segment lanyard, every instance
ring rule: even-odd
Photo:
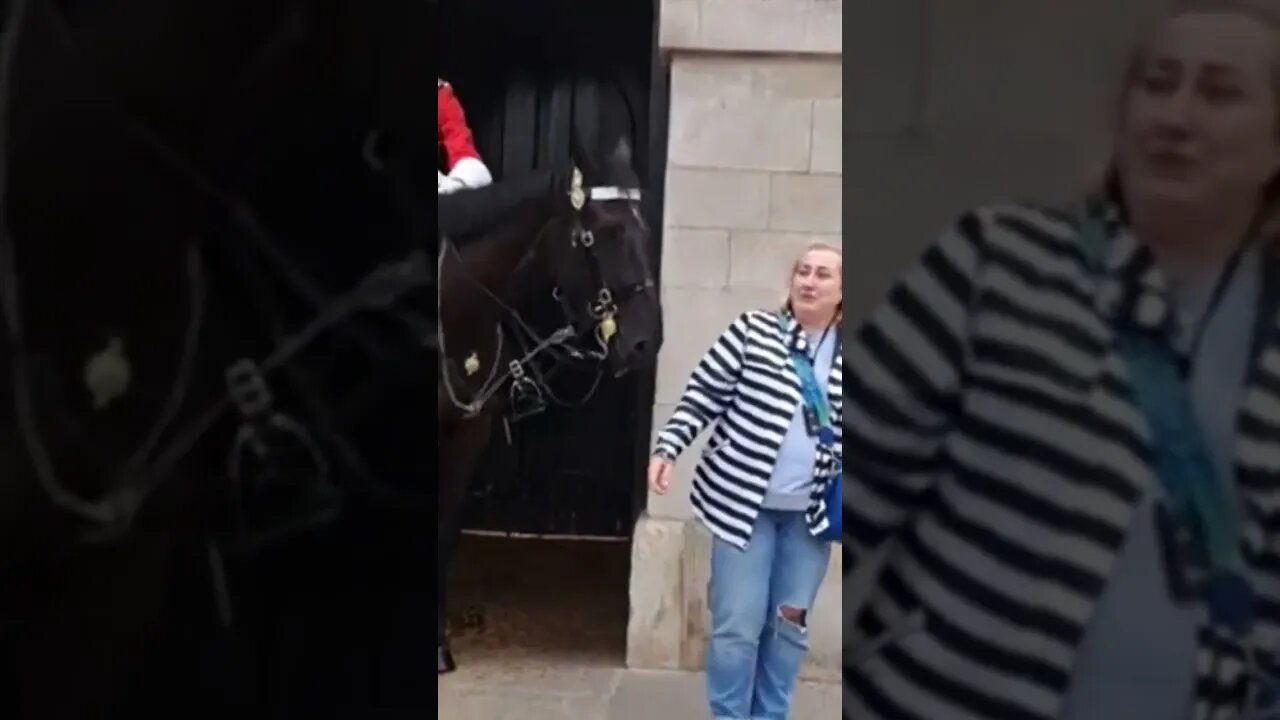
[[[1189,377],[1192,369],[1199,355],[1207,329],[1240,269],[1244,252],[1237,250],[1231,257],[1217,281],[1208,304],[1198,320],[1193,331],[1188,352],[1185,358],[1179,358],[1178,364],[1184,378]]]
[[[1255,594],[1245,575],[1245,565],[1241,547],[1242,521],[1239,507],[1226,492],[1212,462],[1190,398],[1182,359],[1163,335],[1122,327],[1118,332],[1118,348],[1127,363],[1134,399],[1144,414],[1152,431],[1157,477],[1164,486],[1180,529],[1188,533],[1210,569],[1203,593],[1213,623],[1241,636],[1252,627],[1255,609]],[[1098,220],[1086,210],[1083,220],[1081,240],[1091,267],[1098,273],[1104,268],[1105,246],[1104,234]],[[1208,319],[1224,293],[1231,274],[1225,273],[1197,334],[1202,336]]]
[[[821,390],[817,381],[813,361],[831,329],[829,325],[814,349],[813,357],[794,343],[790,349],[801,383],[801,387],[805,401],[817,420],[817,430],[819,441],[826,447],[834,446],[835,436],[831,424],[831,418],[826,396]],[[786,334],[786,323],[784,317],[779,316],[778,321],[780,328]]]

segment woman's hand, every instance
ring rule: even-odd
[[[650,488],[655,494],[664,495],[670,488],[671,473],[674,465],[673,461],[660,455],[652,457],[648,471],[648,480]]]

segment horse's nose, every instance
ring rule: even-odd
[[[648,339],[644,337],[628,339],[619,350],[621,355],[629,361],[637,361],[645,357],[646,352],[649,346]]]
[[[651,346],[649,338],[639,337],[641,338],[627,339],[619,338],[620,344],[616,349],[619,371],[625,371],[634,370],[645,365],[648,359]]]

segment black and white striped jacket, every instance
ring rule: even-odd
[[[750,311],[737,318],[713,345],[695,369],[680,402],[657,439],[655,452],[676,459],[707,427],[715,426],[695,473],[692,500],[694,513],[716,536],[736,546],[745,547],[750,540],[782,442],[803,399],[800,380],[789,351],[802,328],[788,313],[785,334],[774,312]],[[836,457],[819,446],[816,451],[814,491],[805,517],[814,535],[828,528],[826,505],[822,496],[823,481],[835,472]],[[841,362],[834,362],[828,381],[828,396],[836,438],[836,454],[841,446],[843,394]],[[843,352],[837,335],[837,355]]]
[[[844,437],[851,443],[845,474],[846,594],[852,567],[889,539],[894,542],[868,601],[846,625],[844,717],[859,720],[1049,720],[1058,716],[1079,644],[1143,489],[1154,481],[1148,432],[1140,411],[1128,398],[1125,366],[1112,351],[1109,319],[1123,314],[1140,322],[1160,322],[1169,311],[1162,277],[1150,253],[1124,228],[1114,207],[1109,210],[1109,279],[1097,284],[1087,271],[1070,212],[1021,205],[982,208],[965,215],[890,292],[887,299],[857,331],[847,355],[849,404]],[[1235,477],[1247,511],[1246,556],[1262,599],[1259,623],[1246,644],[1268,657],[1280,643],[1280,317],[1279,313],[1264,316],[1260,345],[1239,417]],[[1237,718],[1249,685],[1242,671],[1242,644],[1201,630],[1195,718]]]

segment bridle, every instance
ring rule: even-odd
[[[438,319],[438,335],[442,360],[441,379],[450,402],[467,420],[478,416],[505,386],[508,390],[507,417],[516,421],[544,412],[549,400],[559,406],[569,408],[585,406],[598,390],[618,327],[619,304],[653,287],[652,279],[623,288],[611,288],[605,278],[597,251],[595,234],[583,224],[583,211],[589,202],[625,201],[635,204],[643,200],[640,189],[611,186],[585,187],[582,173],[574,167],[568,196],[571,210],[567,241],[574,252],[580,251],[595,292],[584,308],[578,309],[559,285],[551,291],[564,316],[564,324],[546,337],[536,330],[512,307],[467,271],[457,246],[447,238],[439,238],[438,275],[443,276],[445,255],[453,256],[463,274],[502,310],[503,316],[495,326],[495,348],[487,377],[465,402],[457,388],[461,381],[447,350],[448,345],[442,319]],[[548,378],[549,373],[536,362],[547,354],[555,355],[553,369],[569,361],[590,361],[596,365],[596,375],[584,397],[568,403],[554,392]],[[563,218],[555,217],[544,223],[511,275],[519,275],[539,255],[552,230]],[[484,362],[474,353],[463,364],[467,377],[482,372]],[[590,327],[590,345],[580,345],[579,317],[585,317]],[[509,361],[502,364],[508,331],[514,336],[517,347]]]
[[[221,212],[238,234],[262,255],[291,288],[313,308],[317,315],[304,328],[287,335],[277,334],[277,345],[262,359],[242,358],[231,363],[225,374],[227,394],[177,430],[172,427],[184,406],[199,345],[206,293],[202,253],[194,240],[188,245],[189,317],[181,362],[164,408],[142,445],[114,475],[103,498],[95,501],[76,494],[61,481],[36,421],[29,380],[18,273],[6,202],[9,178],[8,125],[14,60],[25,23],[28,0],[14,0],[0,55],[0,307],[12,364],[11,371],[17,423],[43,492],[56,507],[95,526],[103,540],[127,532],[141,506],[227,413],[237,411],[240,423],[227,462],[231,480],[242,481],[242,463],[250,453],[265,461],[270,454],[273,439],[288,438],[312,459],[317,487],[329,487],[329,465],[311,431],[277,406],[266,377],[282,369],[318,339],[360,310],[377,310],[392,315],[425,341],[428,322],[395,306],[409,293],[431,286],[432,279],[424,252],[414,251],[404,259],[375,269],[348,291],[336,297],[329,296],[284,254],[251,207],[242,199],[214,184],[199,167],[152,131],[132,112],[106,97],[119,128],[137,140],[185,185]],[[47,8],[70,52],[80,50],[57,7]],[[369,352],[382,356],[395,353],[371,336],[346,327]],[[334,433],[327,433],[349,464],[362,465],[352,449]],[[384,496],[395,491],[378,487]],[[243,270],[245,257],[237,257]]]
[[[581,172],[574,168],[569,193],[571,211],[568,239],[571,249],[581,251],[596,292],[583,313],[592,325],[591,337],[595,347],[579,347],[578,310],[558,285],[551,293],[564,314],[565,324],[549,335],[543,336],[489,288],[467,272],[456,245],[447,238],[440,238],[439,265],[442,274],[445,254],[452,254],[473,284],[501,309],[505,317],[495,325],[496,347],[488,376],[467,402],[460,399],[457,387],[458,377],[449,357],[443,324],[438,325],[443,383],[451,403],[467,419],[477,417],[508,382],[508,412],[511,419],[518,420],[543,412],[547,406],[547,399],[563,407],[580,407],[593,397],[604,374],[603,364],[610,355],[610,342],[617,332],[618,303],[653,287],[652,280],[615,291],[605,281],[596,250],[596,238],[592,231],[583,226],[582,213],[588,202],[626,201],[637,204],[643,198],[640,189],[611,186],[585,187]],[[547,373],[534,362],[545,354],[556,354],[556,367],[567,361],[593,361],[597,368],[596,377],[584,397],[570,403],[559,398],[548,381]],[[537,257],[551,230],[562,218],[554,218],[544,224],[512,273],[517,276]],[[519,349],[505,366],[501,365],[507,331],[515,336]],[[464,364],[469,377],[481,371],[483,364],[474,353]]]

